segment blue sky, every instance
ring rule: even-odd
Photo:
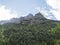
[[[1,14],[0,15],[2,15],[1,17],[1,20],[4,20],[6,18],[6,19],[10,19],[10,17],[12,18],[13,16],[10,16],[8,17],[7,12],[10,14],[10,12],[14,12],[15,10],[16,14],[17,14],[17,17],[24,16],[30,13],[34,14],[38,12],[40,12],[36,8],[45,6],[45,1],[44,0],[0,0],[0,6],[2,8],[3,7],[2,11],[4,9],[4,10],[10,10],[10,12],[7,11],[7,12],[5,11],[6,12],[6,16],[4,17],[4,14],[3,15]],[[0,13],[2,13],[1,11]],[[16,16],[15,17],[16,17]]]
[[[42,7],[46,6],[45,1],[43,0],[1,0],[0,3],[1,5],[5,5],[7,8],[12,8],[12,9],[17,11],[19,13],[24,13],[22,14],[31,13],[29,12],[34,13],[38,10],[36,10],[34,9],[38,7]]]
[[[55,8],[53,8],[54,5],[53,4],[54,1],[55,3],[58,2],[55,0],[52,1],[52,0],[0,0],[0,20],[8,20],[14,17],[26,16],[27,14],[31,13],[34,14],[40,11],[45,17],[49,19],[53,19],[56,20],[55,16],[56,17],[55,15],[54,12],[50,12],[51,10],[54,11],[54,10],[56,11]],[[58,18],[59,16],[57,17]],[[52,2],[52,4],[51,3]],[[56,2],[55,1],[56,1]],[[59,2],[60,3],[60,2]],[[53,5],[53,6],[52,5]],[[57,14],[57,13],[56,13]],[[59,14],[60,14],[60,13]]]
[[[0,0],[0,4],[3,5],[4,5],[8,8],[10,8],[17,11],[19,13],[25,14],[28,13],[35,13],[36,12],[35,8],[38,7],[42,6],[41,3],[42,5],[44,1],[40,0]]]

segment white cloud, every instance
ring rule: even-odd
[[[12,18],[17,17],[17,12],[15,11],[10,10],[12,9],[5,8],[7,7],[3,5],[1,6],[0,7],[0,20],[8,20]]]
[[[59,9],[60,9],[60,0],[46,0],[46,1],[48,5],[52,6],[52,8]]]
[[[60,21],[60,0],[46,0],[47,4],[52,7],[52,11],[51,9],[50,11],[57,19],[58,20]]]

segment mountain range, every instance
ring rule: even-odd
[[[31,13],[24,17],[15,18],[9,19],[11,20],[6,20],[0,21],[0,25],[10,23],[23,23],[21,24],[28,23],[37,23],[35,24],[40,23],[46,21],[54,21],[52,20],[46,19],[40,12],[34,15],[32,14]],[[59,21],[58,20],[58,22],[59,22]]]

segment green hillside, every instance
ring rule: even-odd
[[[60,45],[60,22],[58,21],[49,20],[45,18],[44,17],[42,14],[38,13],[36,14],[34,14],[36,15],[29,18],[27,18],[21,19],[19,23],[9,23],[2,25],[0,25],[0,45]]]

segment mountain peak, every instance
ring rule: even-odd
[[[40,12],[36,14],[35,15],[36,18],[41,18],[39,19],[44,18],[45,18]]]

